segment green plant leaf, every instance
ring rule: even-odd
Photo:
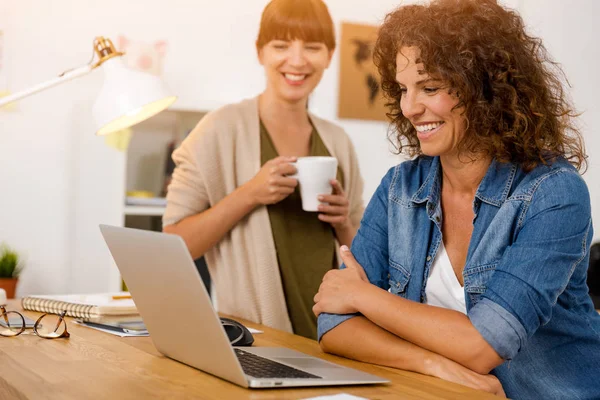
[[[0,278],[9,278],[18,277],[21,269],[19,262],[19,257],[18,253],[5,245],[0,246]]]

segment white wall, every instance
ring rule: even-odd
[[[600,2],[596,0],[521,0],[521,9],[523,17],[535,35],[542,37],[547,48],[554,58],[561,64],[572,87],[571,93],[576,109],[583,114],[579,119],[584,136],[588,157],[588,171],[583,175],[590,191],[595,232],[594,241],[600,240],[600,104],[598,97],[600,90],[600,75],[597,70],[600,63],[600,44],[598,44],[599,31],[597,21],[600,16]]]
[[[118,277],[114,269],[107,270],[110,258],[98,230],[98,223],[122,224],[122,193],[124,189],[124,155],[104,145],[103,139],[93,136],[90,107],[102,81],[102,72],[96,71],[90,75],[22,100],[14,112],[0,111],[0,189],[0,238],[27,254],[27,267],[22,277],[18,293],[94,291],[115,287]],[[184,108],[209,109],[258,94],[264,86],[263,71],[256,61],[254,43],[262,10],[267,0],[222,1],[190,0],[81,1],[77,0],[0,0],[0,25],[5,31],[5,62],[11,91],[16,91],[46,80],[67,69],[86,63],[91,55],[93,37],[100,35],[115,39],[119,34],[148,41],[167,39],[169,46],[165,67],[166,82],[181,98],[176,106]],[[365,197],[369,198],[383,174],[398,159],[389,155],[385,124],[345,121],[344,125],[357,146],[366,183]],[[379,1],[368,6],[357,1],[336,0],[328,2],[337,22],[341,19],[377,23],[395,1]],[[337,84],[337,55],[319,88],[311,100],[311,109],[323,117],[335,119]]]
[[[27,255],[27,268],[22,276],[19,293],[99,291],[114,288],[118,277],[115,269],[107,269],[110,258],[96,226],[100,223],[122,224],[122,199],[125,162],[123,154],[104,145],[103,139],[93,136],[90,107],[102,81],[101,73],[96,71],[90,75],[21,101],[14,112],[0,111],[0,241],[6,241]],[[115,38],[120,34],[148,41],[166,39],[169,43],[165,72],[167,83],[181,98],[177,107],[207,109],[257,94],[264,85],[263,73],[255,58],[254,43],[261,11],[268,0],[172,0],[88,1],[74,0],[0,0],[0,27],[5,33],[5,66],[13,92],[46,80],[63,71],[86,63],[91,55],[91,42],[97,34]],[[584,117],[591,163],[586,177],[594,198],[594,215],[600,218],[600,194],[598,187],[600,143],[593,133],[598,130],[599,109],[591,97],[594,90],[600,89],[598,78],[591,71],[599,62],[598,46],[592,48],[593,15],[599,15],[596,0],[506,0],[506,4],[524,9],[527,21],[540,31],[558,60],[562,62],[574,86],[573,95],[578,108],[586,111]],[[358,150],[359,160],[366,183],[365,199],[370,197],[386,170],[401,159],[389,154],[386,124],[344,120],[339,122],[347,130]],[[399,0],[326,0],[337,25],[342,21],[379,23],[387,11],[399,4]],[[310,101],[311,110],[323,117],[336,120],[338,77],[338,53]]]

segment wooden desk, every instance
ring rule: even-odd
[[[139,338],[131,337],[121,338],[72,323],[68,320],[68,329],[71,334],[70,339],[49,340],[26,334],[11,338],[0,337],[0,399],[216,399],[300,399],[322,395],[345,393],[372,399],[491,399],[495,396],[435,378],[414,373],[357,362],[323,353],[316,342],[305,338],[246,322],[247,326],[265,331],[255,336],[255,346],[284,346],[343,365],[356,368],[389,379],[393,383],[384,385],[291,389],[245,389],[170,359],[159,354],[148,337]],[[14,300],[9,302],[7,309],[21,311],[20,303]],[[23,313],[34,319],[40,314],[32,312]]]

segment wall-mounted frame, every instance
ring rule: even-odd
[[[377,37],[378,26],[343,22],[341,26],[339,87],[338,117],[343,118],[382,121],[387,121],[385,102],[380,84],[380,77],[372,59],[373,48]]]

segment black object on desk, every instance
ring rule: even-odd
[[[227,335],[232,346],[250,346],[253,344],[254,340],[252,333],[242,324],[234,320],[227,318],[221,317],[220,319],[223,326]]]
[[[201,257],[195,260],[194,261],[194,262],[199,273],[205,286],[208,293],[210,294],[211,292],[211,279],[208,270],[207,264],[204,257]]]
[[[104,329],[122,333],[144,335],[149,335],[145,325],[140,319],[139,321],[119,322],[104,322],[80,321],[81,324],[94,328]]]
[[[129,321],[117,321],[113,322],[104,321],[100,322],[81,320],[78,322],[89,327],[108,330],[126,334],[144,336],[148,335],[147,328],[141,319],[137,320]],[[224,317],[220,317],[221,322],[230,342],[234,346],[250,346],[254,343],[254,338],[251,332],[243,325],[237,321]]]
[[[22,315],[23,319],[16,314],[10,313],[8,322],[12,327],[22,326],[23,320],[25,323],[25,328],[33,328],[35,324],[35,321],[31,319],[24,315]],[[0,326],[7,328],[9,326],[4,319],[0,319]]]

